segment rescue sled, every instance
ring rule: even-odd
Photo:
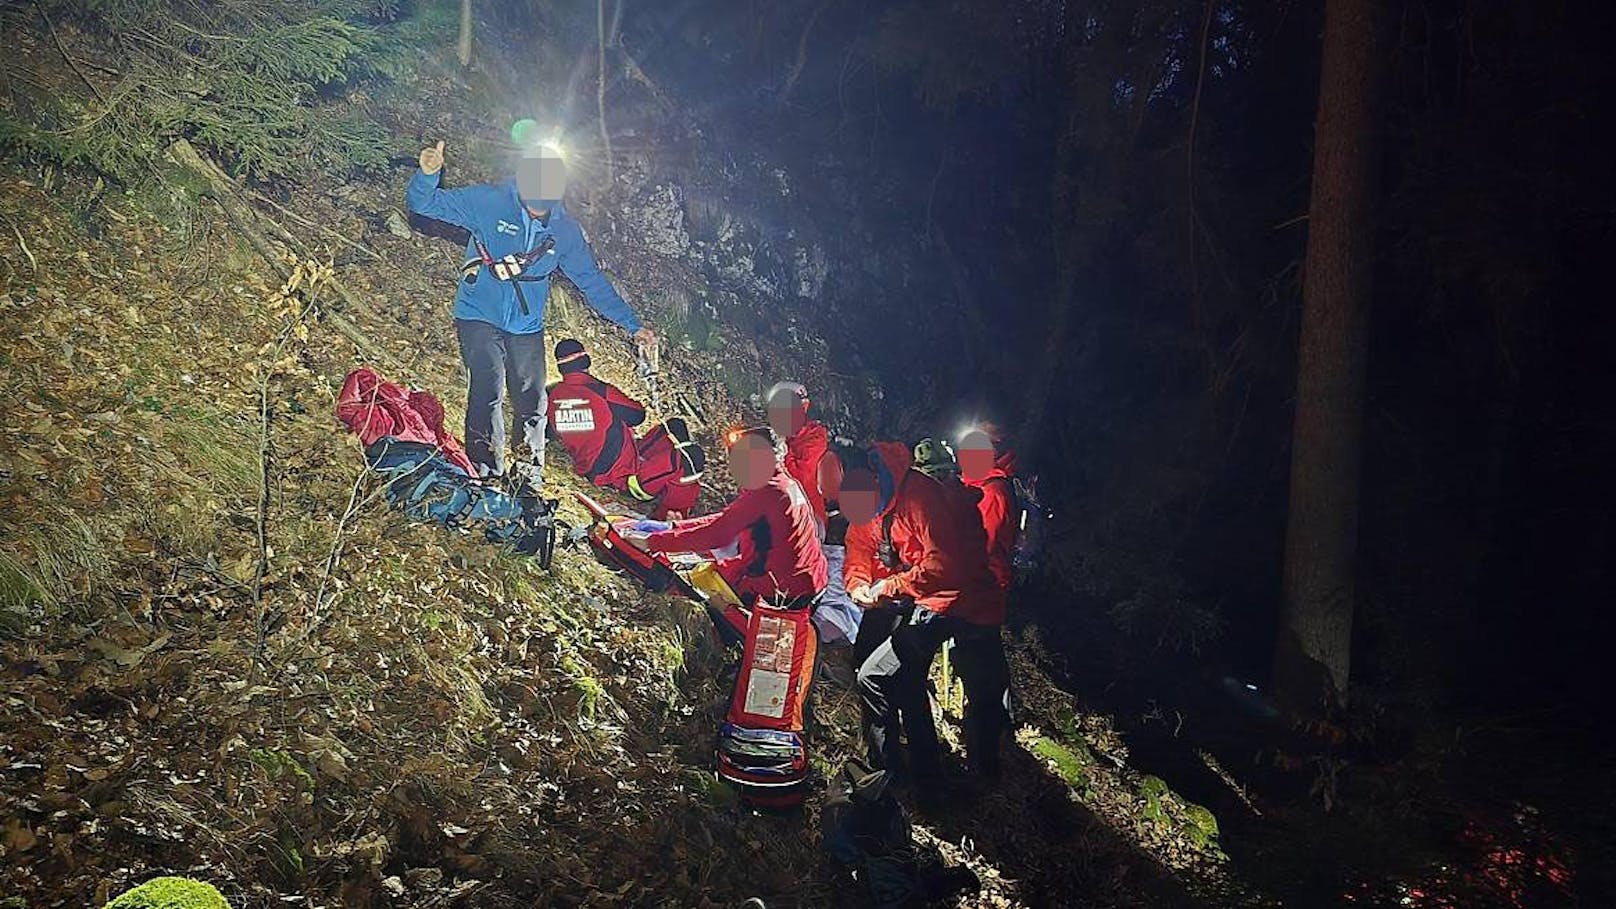
[[[809,771],[806,728],[809,710],[808,702],[817,662],[819,644],[810,603],[783,608],[761,601],[745,605],[707,560],[691,565],[688,578],[665,555],[646,553],[622,535],[634,518],[613,515],[588,495],[579,492],[574,495],[595,520],[587,536],[598,558],[639,580],[652,592],[673,591],[703,605],[726,645],[740,644],[741,658],[725,719],[719,730],[716,751],[718,773],[750,806],[780,810],[800,805],[806,793]]]

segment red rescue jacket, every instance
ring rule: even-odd
[[[850,592],[861,586],[867,586],[896,572],[884,564],[879,557],[879,549],[883,536],[883,521],[879,518],[862,524],[848,524],[844,540],[844,563],[843,572],[845,589]],[[873,445],[879,452],[894,480],[901,480],[908,470],[912,461],[912,451],[901,443],[878,442]]]
[[[632,429],[645,419],[645,407],[609,383],[595,378],[585,371],[576,371],[564,375],[560,381],[548,389],[547,432],[567,450],[577,474],[602,487],[623,488],[629,476],[635,473],[639,459]]]
[[[966,483],[982,492],[979,509],[987,536],[990,569],[1001,588],[1008,589],[1013,578],[1013,553],[1020,526],[1021,510],[1016,498],[1013,484],[1015,457],[1013,452],[1005,452],[996,459],[994,466],[984,477]]]
[[[829,435],[825,425],[806,417],[802,428],[787,440],[787,451],[783,465],[785,472],[795,479],[803,489],[819,527],[824,529],[827,519],[827,510],[818,475],[820,464],[829,449]]]
[[[442,457],[474,476],[476,471],[460,442],[443,427],[444,411],[440,402],[429,392],[411,390],[385,380],[370,367],[361,367],[349,372],[337,400],[337,417],[367,448],[384,437],[436,447]]]
[[[827,584],[827,565],[809,504],[795,480],[778,470],[767,484],[755,490],[746,490],[720,512],[699,518],[676,522],[672,529],[649,535],[646,548],[652,553],[705,551],[724,548],[739,541],[738,555],[717,562],[717,570],[743,600],[752,595],[773,601],[778,597],[796,599],[816,596]]]
[[[870,522],[878,541],[889,526],[890,537],[899,559],[907,567],[890,576],[886,586],[890,595],[912,598],[919,606],[978,625],[1001,625],[1005,618],[1005,596],[988,565],[987,538],[977,503],[980,494],[953,478],[935,479],[912,469],[897,470],[907,463],[895,461],[884,446],[880,452],[897,479],[896,492],[884,513]]]

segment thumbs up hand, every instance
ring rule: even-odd
[[[428,146],[420,151],[419,162],[420,170],[424,173],[430,175],[439,172],[444,164],[444,141],[440,140],[435,146]]]

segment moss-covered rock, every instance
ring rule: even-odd
[[[1185,802],[1185,815],[1189,825],[1187,831],[1192,843],[1201,850],[1217,849],[1217,838],[1219,834],[1219,826],[1215,815],[1207,808],[1198,804]]]
[[[1141,812],[1145,818],[1164,830],[1180,834],[1199,852],[1210,854],[1221,854],[1217,842],[1219,827],[1215,816],[1208,808],[1184,799],[1176,793],[1160,777],[1145,775],[1140,782],[1139,792],[1145,803]]]
[[[107,904],[106,909],[230,909],[220,892],[210,884],[186,878],[166,876],[152,879],[123,894]]]
[[[1052,767],[1057,774],[1067,785],[1080,794],[1086,791],[1090,784],[1089,767],[1092,763],[1092,757],[1078,745],[1076,749],[1045,736],[1038,736],[1031,741],[1030,746],[1033,753]]]

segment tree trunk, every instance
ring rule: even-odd
[[[457,41],[457,57],[461,66],[466,68],[470,65],[472,46],[472,11],[471,0],[461,0],[460,7],[460,14],[459,33]]]
[[[1284,705],[1309,715],[1345,704],[1348,688],[1358,524],[1363,395],[1374,232],[1372,209],[1376,189],[1373,111],[1377,64],[1375,0],[1327,0],[1298,358],[1281,620],[1275,667],[1275,690]]]
[[[609,42],[606,29],[605,0],[597,0],[597,103],[599,128],[607,174],[608,186],[611,186],[615,179],[613,155],[605,108],[606,74],[606,53]]]

